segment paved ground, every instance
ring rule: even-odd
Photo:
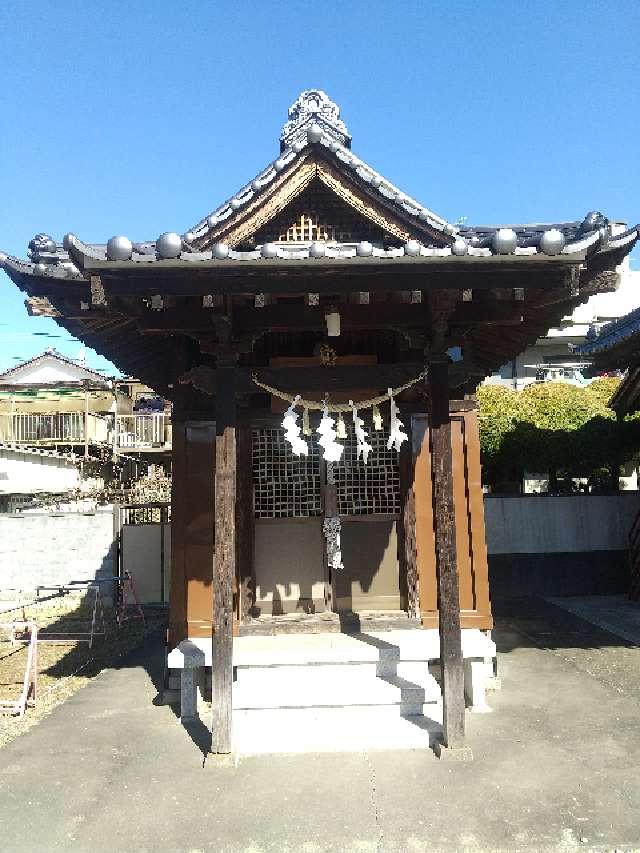
[[[153,706],[162,650],[147,646],[117,668],[102,675],[24,736],[0,751],[0,849],[12,853],[44,851],[214,851],[218,853],[329,853],[419,853],[423,851],[603,851],[640,849],[640,704],[640,651],[550,604],[521,602],[513,615],[500,616],[497,634],[503,690],[492,698],[494,713],[469,718],[469,738],[476,759],[470,764],[441,763],[429,752],[368,753],[247,759],[237,769],[202,763],[202,755],[167,707]],[[586,660],[595,654],[599,663],[594,669]]]

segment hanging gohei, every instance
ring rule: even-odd
[[[325,402],[321,421],[316,431],[320,436],[318,443],[323,449],[323,459],[327,462],[337,462],[341,459],[344,449],[342,445],[336,441],[337,435],[335,427],[335,420],[329,416],[328,406]]]
[[[297,422],[299,416],[294,409],[301,398],[298,394],[293,400],[290,406],[286,411],[283,419],[282,426],[285,431],[285,438],[291,446],[292,452],[295,456],[307,456],[309,452],[308,443],[300,436],[300,428]]]
[[[387,449],[391,449],[392,445],[398,453],[402,444],[409,439],[404,430],[404,424],[398,417],[399,410],[395,402],[393,395],[393,389],[389,388],[388,393],[390,401],[390,431],[387,443]]]
[[[356,453],[357,460],[361,458],[366,465],[369,455],[372,450],[372,445],[367,442],[368,434],[364,429],[364,423],[363,419],[359,417],[357,408],[351,399],[349,402],[352,412],[355,435],[357,444]]]

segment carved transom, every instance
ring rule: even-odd
[[[303,213],[287,230],[279,235],[279,241],[284,242],[302,242],[319,240],[323,241],[340,239],[344,239],[343,235],[336,236],[336,229],[331,225],[322,222],[321,218],[318,214],[312,213]]]
[[[251,237],[254,243],[274,242],[294,243],[319,241],[356,242],[362,240],[380,243],[389,238],[388,232],[361,212],[355,209],[323,184],[320,180],[314,180],[290,203],[255,231]]]

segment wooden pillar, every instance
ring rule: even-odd
[[[464,693],[464,678],[461,642],[460,611],[453,487],[451,427],[449,412],[448,366],[446,362],[434,362],[429,365],[428,380],[430,386],[433,472],[433,486],[440,643],[443,707],[443,745],[448,750],[459,751],[464,748],[465,704]]]
[[[214,521],[215,527],[215,546],[213,581],[212,686],[212,752],[222,754],[231,753],[232,720],[233,642],[233,583],[236,576],[236,479],[237,459],[236,434],[235,367],[219,367],[217,371],[216,406],[216,452]]]

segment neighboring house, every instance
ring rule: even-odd
[[[634,310],[601,328],[599,332],[576,349],[576,354],[592,360],[596,369],[603,371],[626,370],[625,376],[609,404],[620,417],[640,410],[640,306]]]
[[[21,446],[47,446],[82,453],[87,457],[97,455],[96,448],[111,447],[113,455],[137,453],[148,454],[169,453],[171,449],[170,407],[148,387],[134,379],[111,379],[87,368],[81,361],[74,361],[51,349],[0,374],[0,441],[15,443]]]
[[[118,466],[120,478],[126,481],[138,475],[140,469],[145,470],[148,462],[169,464],[171,449],[171,407],[152,390],[135,379],[110,379],[86,367],[82,360],[72,360],[51,349],[0,374],[0,511],[10,511],[47,496],[57,499],[72,492],[100,489],[115,473],[109,464],[126,457],[131,464]]]
[[[628,257],[618,268],[619,284],[615,291],[595,294],[562,320],[558,327],[550,329],[548,333],[514,359],[503,366],[485,381],[492,384],[503,384],[518,390],[536,381],[562,381],[581,385],[586,383],[604,369],[593,364],[588,350],[580,347],[597,335],[609,322],[617,320],[640,306],[640,270],[631,270]]]

